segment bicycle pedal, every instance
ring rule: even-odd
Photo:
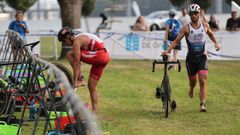
[[[159,99],[161,98],[160,92],[156,92],[155,95],[156,98]]]
[[[161,89],[158,87],[157,86],[155,96],[157,99],[161,98]]]
[[[161,99],[163,103],[165,100],[165,95],[162,91],[161,95]]]
[[[171,105],[171,111],[174,112],[175,112],[175,111],[177,107],[176,101],[174,100],[172,100]]]

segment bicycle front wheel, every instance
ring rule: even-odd
[[[165,112],[165,117],[168,118],[168,114],[169,110],[168,112],[169,108],[169,95],[168,97],[169,93],[168,95],[168,90],[166,90],[165,93],[164,108]]]
[[[164,90],[163,88],[164,92],[164,109],[165,117],[168,118],[169,111],[170,101],[171,100],[170,97],[170,90],[171,92],[170,87],[169,78],[167,77],[166,76],[163,86]]]

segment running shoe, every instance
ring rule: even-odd
[[[205,103],[201,103],[200,106],[200,112],[207,112],[205,105]]]

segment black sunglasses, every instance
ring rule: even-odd
[[[196,11],[190,11],[189,13],[190,17],[192,15],[196,15],[200,12]]]

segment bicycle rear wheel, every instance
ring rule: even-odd
[[[8,97],[6,93],[2,92],[0,92],[0,116],[4,113],[8,102]]]
[[[73,87],[73,76],[70,70],[63,65],[59,63],[53,63],[56,67],[60,69],[66,76],[69,81],[69,82]]]
[[[4,88],[4,84],[2,80],[0,80],[0,116],[4,113],[8,102],[8,96],[6,92],[3,91],[6,91],[6,88]]]

